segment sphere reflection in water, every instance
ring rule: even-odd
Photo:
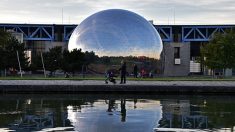
[[[154,58],[159,58],[160,54],[162,50],[162,41],[158,33],[154,27],[145,19],[139,15],[132,12],[126,10],[116,9],[111,9],[109,10],[105,10],[94,14],[84,20],[80,25],[76,27],[70,38],[68,47],[70,51],[76,48],[78,49],[82,48],[82,51],[94,51],[97,55],[102,56],[144,56]]]

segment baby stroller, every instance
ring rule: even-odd
[[[115,84],[116,84],[116,80],[115,77],[118,77],[114,74],[116,73],[112,70],[108,70],[106,74],[106,77],[105,82],[107,85],[109,81]]]

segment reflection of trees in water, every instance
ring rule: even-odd
[[[208,128],[232,128],[235,124],[235,102],[233,97],[223,97],[215,97],[207,99],[201,99],[179,100],[175,99],[169,100],[161,100],[162,110],[162,118],[159,122],[159,127],[163,127],[167,128],[171,127],[186,128],[206,128],[206,123],[208,123]],[[50,126],[51,117],[53,117],[53,121],[54,127],[63,126],[71,126],[70,120],[68,120],[67,106],[73,106],[73,111],[80,112],[84,105],[87,107],[93,107],[94,102],[98,102],[94,99],[52,99],[54,100],[46,99],[33,99],[29,100],[25,99],[0,99],[0,127],[3,128],[14,123],[18,123],[15,121],[23,120],[27,123],[27,119],[32,119],[32,117],[35,117],[34,121],[40,122],[36,118],[42,118],[41,122],[46,122],[40,126]],[[127,115],[127,109],[126,109],[130,102],[134,102],[133,107],[136,108],[137,99],[130,100],[124,99],[125,97],[117,97],[123,99],[111,99],[107,101],[107,106],[105,105],[106,110],[102,111],[105,112],[106,111],[110,114],[116,113],[120,117],[120,121],[126,121]],[[138,102],[145,103],[146,100],[138,100]]]
[[[96,62],[92,64],[92,68],[95,69],[97,70],[95,71],[102,71],[102,69],[97,69],[97,67],[101,67],[101,64],[104,68],[105,67],[119,66],[121,61],[124,60],[127,62],[127,71],[128,73],[132,73],[133,71],[133,66],[134,62],[138,66],[139,70],[142,69],[148,70],[146,71],[149,72],[151,71],[155,73],[155,72],[159,72],[159,71],[161,68],[161,63],[158,59],[150,58],[143,56],[126,56],[128,57],[121,56],[117,57],[113,56],[102,56],[104,57],[100,57]]]
[[[63,127],[70,127],[71,123],[69,119],[68,120],[67,106],[72,106],[73,110],[73,111],[80,112],[82,111],[80,110],[86,107],[94,107],[93,105],[96,100],[94,99],[73,99],[69,100],[65,99],[52,100],[34,99],[24,99],[22,100],[0,100],[0,119],[0,126],[4,127],[8,126],[12,128],[11,129],[15,130],[22,129],[36,130],[40,130],[44,128]],[[108,109],[112,110],[110,109],[116,110],[115,105],[116,105],[115,100],[109,102],[110,108]],[[6,111],[5,114],[2,114],[1,113],[5,113],[3,112]]]
[[[68,119],[67,106],[71,105],[76,106],[73,108],[77,109],[81,109],[81,105],[86,103],[82,100],[45,100],[41,99],[39,100],[29,99],[26,99],[22,100],[0,100],[0,126],[3,127],[9,126],[11,129],[16,130],[23,130],[27,131],[34,130],[40,130],[44,128],[48,128],[61,127],[67,127],[72,125]]]
[[[208,129],[212,129],[216,128],[219,129],[224,128],[228,128],[232,131],[234,130],[235,122],[235,105],[234,98],[228,96],[224,97],[220,97],[216,96],[208,99],[194,99],[188,100],[188,104],[187,105],[187,101],[177,100],[161,100],[162,108],[162,118],[159,122],[158,121],[159,125],[158,127],[167,128],[186,128],[197,129],[195,128],[203,129],[207,128]]]
[[[18,100],[0,100],[0,126],[1,128],[6,127],[4,126],[10,123],[16,119],[14,118],[20,118],[21,114],[22,116],[21,106],[17,105],[19,106],[16,105],[20,103],[16,103],[20,101]]]
[[[210,122],[208,126],[210,127],[208,128],[215,128],[219,126],[221,128],[231,128],[231,132],[232,131],[234,130],[235,122],[235,105],[234,98],[228,97],[221,98],[217,99],[218,98],[208,99],[204,101],[205,107],[204,106],[202,110],[204,114],[204,115],[208,116],[208,121]]]

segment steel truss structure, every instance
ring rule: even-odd
[[[170,26],[155,26],[155,27],[157,30],[163,41],[164,42],[172,42],[173,40],[172,27]]]
[[[24,40],[45,41],[55,41],[55,30],[57,25],[52,25],[32,24],[0,24],[0,28],[4,29],[4,30],[16,32],[21,33],[23,34]],[[181,36],[181,42],[200,41],[201,41],[205,42],[210,40],[214,34],[218,32],[223,33],[227,30],[232,30],[230,29],[235,28],[235,25],[213,25],[215,26],[209,25],[201,25],[195,26],[181,25],[183,26],[178,25],[176,25],[181,27],[180,31],[178,31]],[[159,33],[164,43],[165,42],[173,42],[173,35],[174,25],[154,25],[154,26]],[[59,25],[63,27],[63,32],[62,30],[63,36],[63,41],[68,41],[73,31],[77,26],[78,25]]]
[[[215,33],[225,33],[226,30],[233,30],[231,29],[235,27],[235,26],[221,26],[217,25],[219,26],[182,26],[182,42],[199,41],[208,41],[212,38]]]
[[[24,40],[30,40],[47,41],[54,41],[54,26],[52,25],[37,25],[21,24],[3,24],[1,25],[0,23],[0,28],[1,28],[7,31],[11,31],[16,32],[24,34],[23,35]]]
[[[155,27],[159,33],[161,37],[164,42],[171,42],[172,40],[172,27],[168,26],[155,26]],[[64,26],[64,40],[67,41],[68,41],[73,31],[76,27],[76,25],[72,25],[74,26]]]
[[[78,25],[71,25],[67,26],[68,25],[64,26],[64,39],[62,40],[67,41],[69,41],[69,39],[72,34],[72,33],[77,26]]]

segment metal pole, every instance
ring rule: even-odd
[[[63,23],[63,7],[62,9],[62,25]]]
[[[41,59],[43,67],[44,72],[44,76],[46,79],[46,73],[44,63],[42,52],[41,53]]]
[[[175,24],[175,6],[174,8],[174,26]]]
[[[17,58],[19,66],[21,77],[22,79],[22,76],[21,66],[20,62],[19,57],[18,50],[16,51],[17,55]]]

